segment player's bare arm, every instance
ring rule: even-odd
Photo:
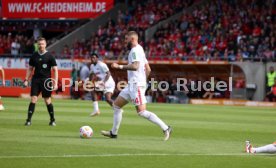
[[[140,64],[139,61],[136,61],[131,64],[125,65],[120,65],[116,63],[112,63],[111,67],[115,69],[120,69],[124,70],[137,71],[139,67]]]
[[[107,74],[103,82],[106,83],[107,80],[108,82],[108,78],[109,79],[111,75],[110,71],[107,71],[106,74]]]
[[[26,76],[24,82],[24,86],[27,87],[28,85],[28,80],[29,80],[32,73],[34,69],[34,67],[33,66],[29,66],[28,70],[27,68]]]
[[[57,90],[58,88],[58,70],[57,66],[53,66],[52,68],[54,72],[54,88],[52,89]]]
[[[151,72],[151,68],[150,68],[149,64],[145,64],[145,70],[147,79],[148,78]]]
[[[2,76],[2,83],[4,87],[5,85],[5,74],[3,69],[1,67],[0,69]]]

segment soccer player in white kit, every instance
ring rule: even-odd
[[[164,140],[167,141],[170,137],[172,131],[171,127],[167,125],[155,114],[151,112],[146,109],[146,102],[145,93],[147,86],[147,78],[149,75],[151,70],[147,60],[142,46],[138,44],[138,34],[134,31],[129,31],[125,38],[125,42],[130,50],[128,57],[128,65],[120,65],[116,63],[112,63],[111,67],[115,69],[127,70],[128,78],[128,85],[121,91],[119,95],[114,102],[113,107],[114,111],[113,126],[112,130],[108,131],[101,131],[102,135],[112,138],[117,138],[118,132],[122,118],[122,110],[121,108],[127,104],[129,100],[135,105],[138,115],[147,119],[153,123],[157,125],[163,130],[164,136]]]
[[[246,152],[249,153],[254,153],[252,154],[257,153],[276,153],[276,142],[274,142],[274,143],[259,147],[253,147],[250,142],[251,141],[246,141]]]
[[[2,79],[2,86],[5,86],[5,75],[4,70],[0,64],[0,68]],[[3,110],[4,110],[4,108],[3,104],[1,100],[1,94],[0,96],[0,111]]]
[[[95,88],[91,93],[92,98],[93,102],[94,111],[89,115],[92,116],[96,116],[100,114],[100,112],[97,99],[97,94],[98,92],[102,92],[104,93],[106,102],[112,107],[113,103],[113,101],[111,98],[115,88],[115,83],[111,75],[111,74],[107,65],[101,61],[98,60],[98,55],[95,53],[94,52],[91,56],[90,76],[90,79],[95,82]]]

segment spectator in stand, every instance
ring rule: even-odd
[[[21,46],[20,43],[19,44],[17,37],[11,44],[11,55],[16,58],[19,56]]]
[[[276,80],[275,78],[274,84],[271,88],[271,90],[267,93],[266,98],[267,99],[271,102],[274,102],[272,101],[276,102]]]
[[[22,49],[24,49],[23,52],[25,54],[29,54],[34,53],[34,47],[31,39],[28,39],[24,48]]]
[[[171,91],[171,95],[175,95],[175,93],[177,90],[177,83],[176,79],[173,79],[170,85],[169,90]]]
[[[71,85],[70,90],[71,99],[75,99],[74,93],[75,83],[78,79],[78,71],[76,69],[74,64],[73,63],[71,74],[71,83],[72,81]]]
[[[271,91],[272,86],[274,86],[276,77],[276,71],[275,71],[273,66],[271,66],[270,68],[269,66],[269,71],[266,75],[267,85],[266,83],[266,88],[267,92]]]
[[[4,54],[4,45],[1,41],[0,44],[0,56]]]
[[[159,103],[166,103],[166,100],[164,96],[161,92],[156,92],[156,102]]]

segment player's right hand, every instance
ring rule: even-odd
[[[112,63],[111,66],[112,68],[117,69],[119,68],[119,64],[115,63]]]
[[[28,85],[28,80],[25,80],[23,84],[24,87],[27,87]]]

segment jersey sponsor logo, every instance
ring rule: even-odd
[[[134,51],[132,54],[133,59],[136,59],[136,55]]]
[[[43,64],[42,66],[43,68],[47,68],[47,64]]]

